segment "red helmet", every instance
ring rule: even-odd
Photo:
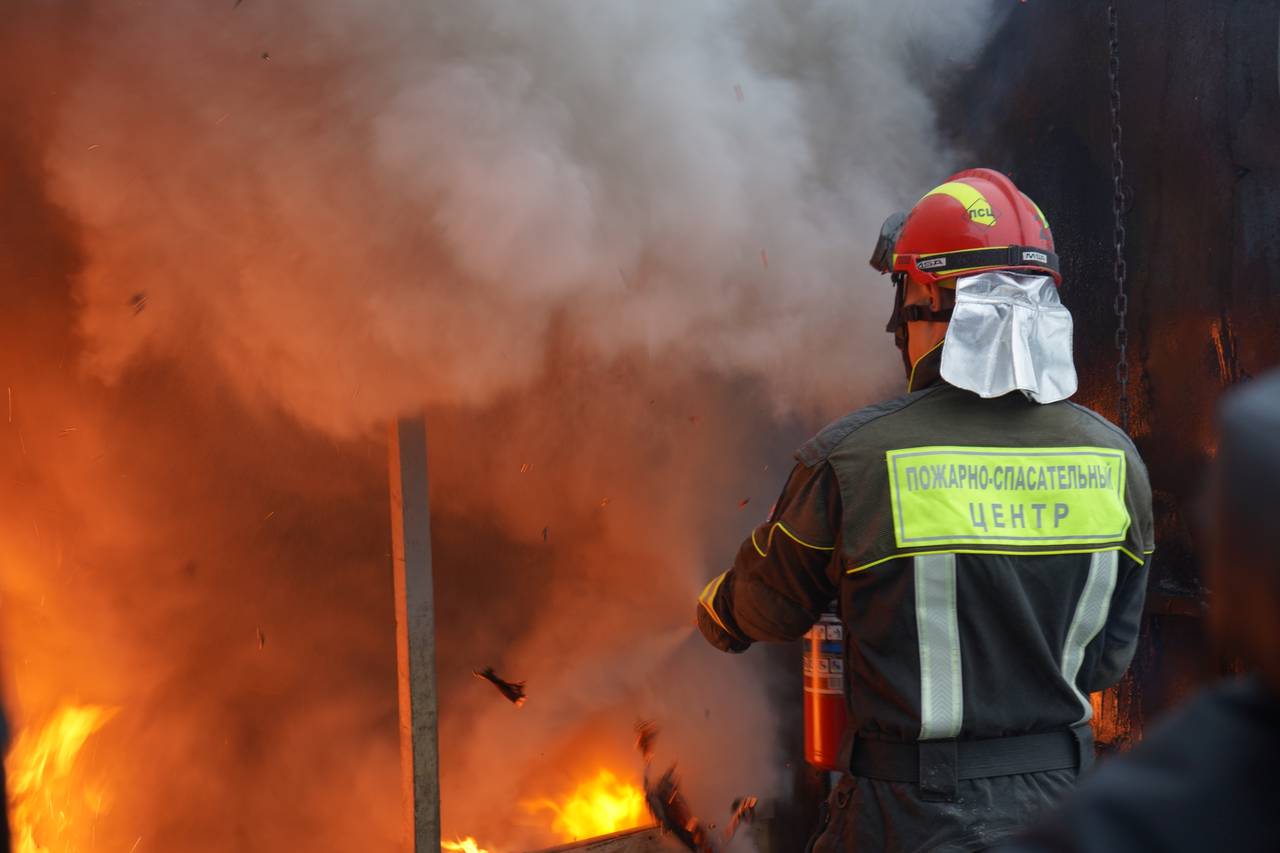
[[[1062,283],[1050,228],[1040,208],[1004,175],[991,169],[979,168],[959,172],[921,198],[907,216],[893,247],[892,270],[920,283],[953,277],[960,273],[1000,269],[1033,271],[1051,275],[1058,284]]]

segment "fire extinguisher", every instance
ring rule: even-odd
[[[844,626],[832,605],[813,626],[805,636],[803,659],[804,687],[804,743],[806,762],[815,767],[828,770],[839,770],[838,754],[847,724],[847,710],[844,691]]]

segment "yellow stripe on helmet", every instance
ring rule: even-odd
[[[956,200],[968,211],[971,221],[989,227],[994,226],[997,220],[990,204],[983,194],[969,184],[957,181],[951,181],[934,188],[921,199],[934,195],[946,195]]]
[[[1037,203],[1029,197],[1024,196],[1032,205],[1038,215],[1043,226],[1046,231],[1050,231],[1051,229],[1043,212],[1039,207]]]

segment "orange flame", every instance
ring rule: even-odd
[[[49,853],[53,850],[73,852],[83,849],[76,840],[81,836],[90,837],[92,822],[103,810],[103,792],[95,791],[72,775],[73,766],[86,741],[109,721],[116,710],[92,705],[63,705],[42,727],[23,729],[6,761],[14,853]],[[75,820],[82,815],[90,816],[89,826]]]
[[[531,812],[550,811],[555,814],[551,828],[562,835],[565,840],[572,841],[648,825],[644,794],[639,787],[619,780],[612,772],[601,769],[592,780],[583,782],[559,802],[545,798],[523,803]]]
[[[475,838],[469,836],[464,838],[453,841],[442,841],[441,845],[444,850],[453,851],[457,853],[488,853],[490,852],[480,847]]]

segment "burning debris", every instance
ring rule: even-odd
[[[674,763],[655,782],[650,779],[659,727],[651,720],[641,720],[636,723],[637,747],[645,764],[644,779],[645,799],[651,813],[665,833],[670,834],[693,853],[717,853],[709,832],[715,825],[708,827],[695,817],[680,788],[680,783]],[[745,796],[734,800],[731,807],[732,813],[724,834],[725,842],[731,841],[742,826],[749,824],[755,819],[758,797]]]
[[[725,835],[726,841],[733,839],[740,826],[749,824],[755,819],[755,811],[759,800],[753,796],[747,796],[736,799],[731,807],[733,813],[726,828]]]
[[[707,829],[693,813],[681,791],[675,765],[671,765],[656,782],[652,782],[650,773],[659,729],[654,722],[642,720],[636,723],[637,745],[645,763],[644,778],[645,800],[650,812],[664,832],[671,835],[693,853],[717,853]]]
[[[497,675],[492,667],[487,667],[482,670],[472,671],[475,677],[488,681],[500,691],[504,697],[518,708],[523,706],[526,700],[525,681],[510,682]]]
[[[653,759],[655,746],[659,730],[655,723],[650,720],[641,720],[636,723],[635,729],[637,733],[637,749],[641,754],[645,764],[646,772]]]
[[[656,782],[651,784],[646,771],[645,786],[646,803],[663,831],[671,835],[693,853],[717,853],[711,841],[709,833],[700,820],[694,816],[688,803],[680,790],[678,777],[673,763]]]

